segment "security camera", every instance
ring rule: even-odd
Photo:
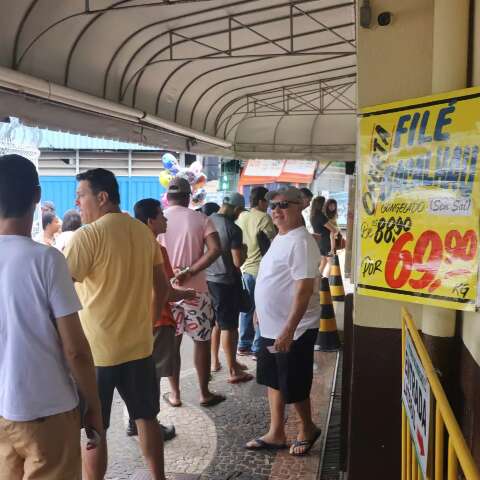
[[[364,0],[361,6],[360,7],[360,17],[359,15],[360,25],[364,28],[369,28],[371,24],[371,21],[372,13],[370,5],[369,0]]]
[[[378,15],[378,24],[381,26],[386,26],[390,24],[392,19],[392,15],[391,12],[383,12]]]

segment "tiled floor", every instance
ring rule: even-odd
[[[268,408],[265,388],[252,381],[246,384],[231,385],[226,382],[226,374],[222,371],[213,375],[212,389],[227,395],[227,401],[209,409],[198,406],[196,376],[194,371],[190,370],[182,373],[183,406],[179,408],[168,407],[162,400],[160,420],[166,424],[174,423],[177,429],[177,437],[165,445],[165,463],[169,479],[181,480],[277,480],[315,480],[317,475],[323,441],[323,436],[312,449],[309,455],[303,458],[293,458],[287,451],[275,452],[251,452],[244,448],[245,442],[264,433],[268,425]],[[116,397],[108,439],[110,456],[107,480],[148,480],[149,476],[145,468],[136,439],[126,437],[125,432],[127,417],[121,400]],[[315,422],[324,430],[330,399],[332,382],[337,353],[317,353],[316,358],[317,365],[312,392],[313,413]],[[286,429],[290,441],[295,438],[297,421],[293,408],[288,407]],[[255,362],[246,359],[252,372],[255,368]],[[167,392],[167,386],[162,384],[162,388]]]

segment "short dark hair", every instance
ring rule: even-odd
[[[217,213],[220,209],[220,207],[217,203],[213,202],[207,202],[201,207],[200,211],[206,215],[209,216],[213,214],[213,213]]]
[[[103,191],[107,193],[110,201],[116,205],[120,204],[119,186],[115,176],[111,171],[101,168],[94,169],[91,169],[77,175],[76,178],[77,182],[84,181],[88,181],[94,194],[97,194]]]
[[[302,194],[306,197],[310,199],[312,199],[314,195],[313,194],[311,190],[306,187],[303,187],[299,189]]]
[[[251,189],[250,196],[250,206],[253,207],[257,207],[259,203],[261,200],[265,200],[265,198],[268,192],[268,189],[262,186],[258,186]]]
[[[161,204],[160,201],[152,198],[147,198],[139,201],[134,205],[134,214],[135,218],[139,220],[145,224],[148,224],[148,220],[157,218],[158,212],[158,208],[161,208]]]
[[[183,193],[179,192],[177,193],[167,193],[167,200],[170,202],[181,205],[188,205],[190,201],[190,196],[192,196],[188,193]]]
[[[62,226],[62,231],[66,232],[67,231],[75,231],[80,228],[82,224],[81,217],[78,211],[74,209],[66,211],[63,217]]]
[[[52,201],[42,201],[41,207],[42,211],[49,211],[53,213],[55,213],[56,210],[55,205]]]
[[[57,216],[53,213],[49,212],[44,212],[42,215],[42,228],[44,229],[53,222],[56,217]]]
[[[33,163],[27,159],[19,155],[5,155],[0,157],[0,218],[18,218],[24,216],[32,206],[35,200],[35,197],[40,187],[38,174]]]

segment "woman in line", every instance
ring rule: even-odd
[[[337,214],[337,205],[335,199],[330,199],[326,202],[324,196],[316,196],[312,202],[310,220],[322,257],[319,267],[320,274],[324,277],[324,272],[328,262],[328,258],[335,254],[335,239],[339,232],[336,222]]]
[[[74,209],[72,209],[67,211],[64,215],[62,225],[62,232],[56,238],[54,246],[59,250],[63,252],[65,248],[70,241],[74,234],[82,225],[80,214]]]
[[[43,231],[38,234],[34,239],[36,241],[45,245],[53,246],[55,242],[56,237],[61,231],[61,223],[59,219],[55,213],[48,212],[44,212],[42,215],[42,227]]]

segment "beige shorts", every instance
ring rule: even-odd
[[[155,328],[154,333],[153,357],[155,364],[156,373],[158,380],[163,377],[173,376],[173,372],[175,353],[175,327],[171,326],[161,326]]]
[[[0,480],[51,480],[56,479],[81,480],[80,420],[80,415],[78,409],[32,421],[23,422],[9,421],[0,416]]]

